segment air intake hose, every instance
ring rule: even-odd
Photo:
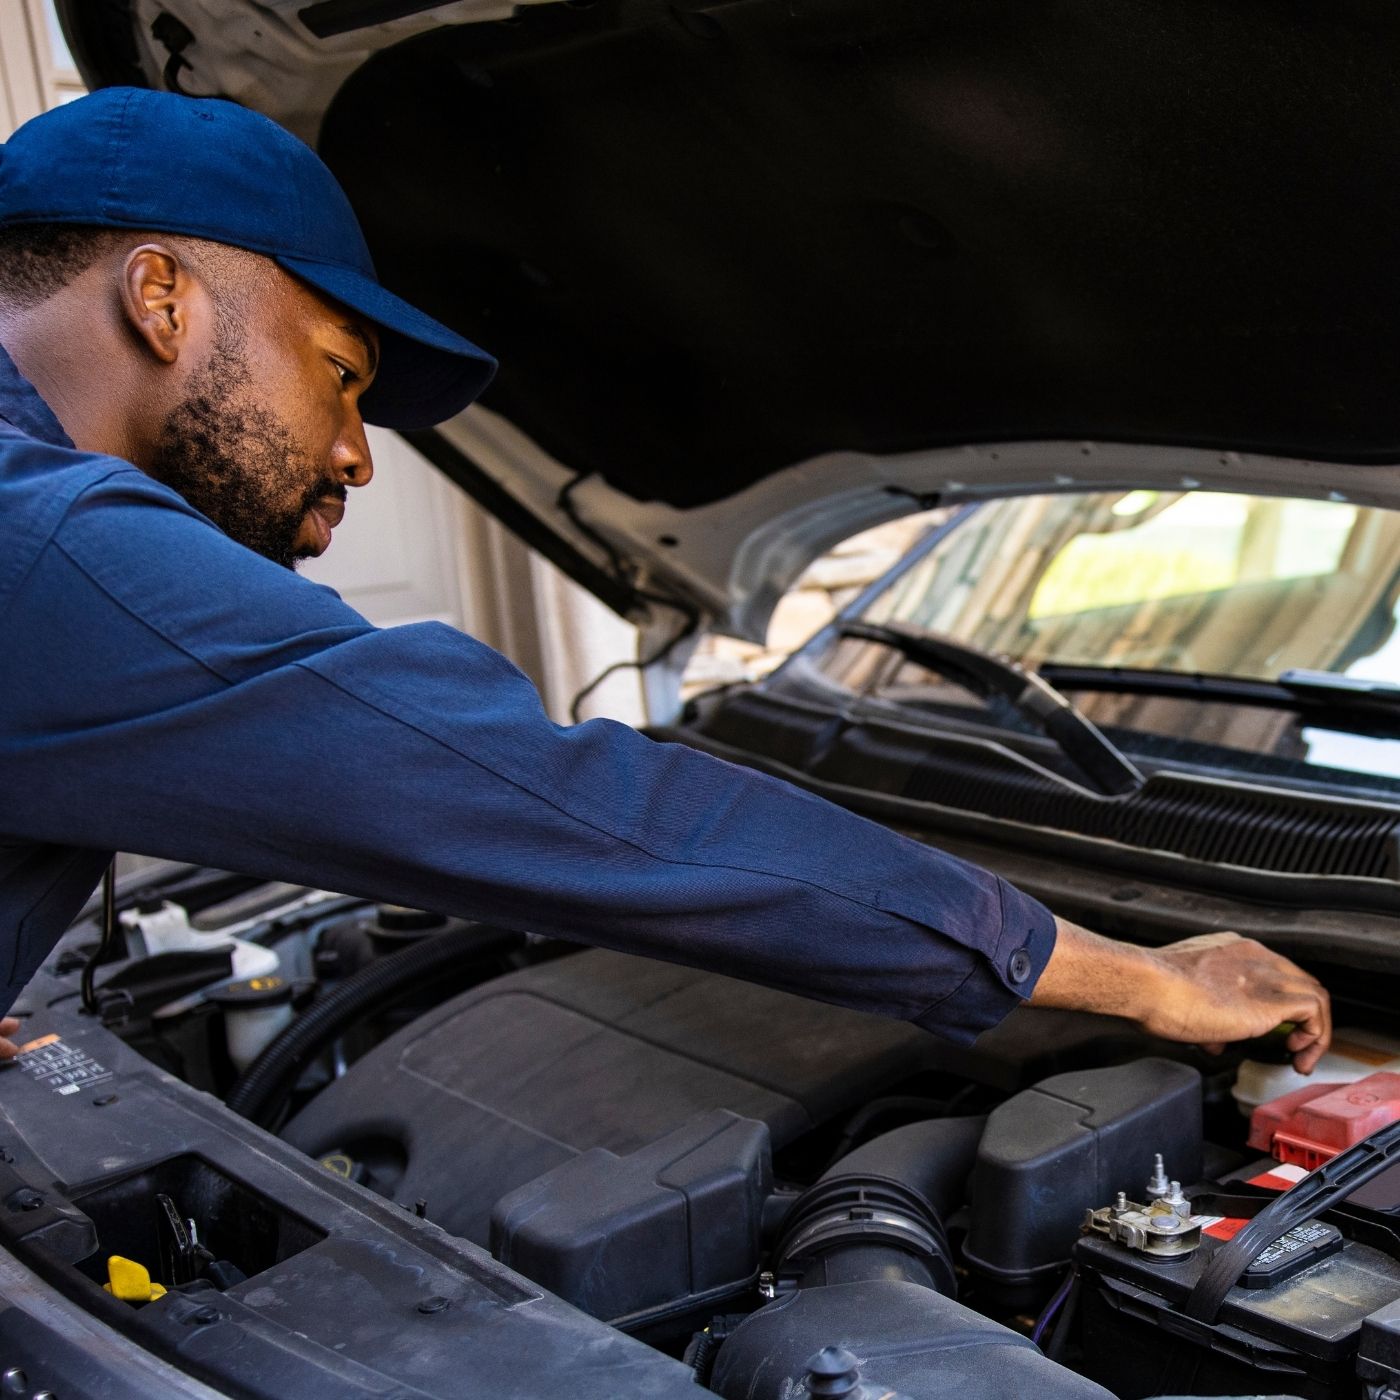
[[[822,1348],[843,1347],[860,1358],[861,1398],[897,1393],[915,1400],[1003,1400],[1007,1396],[1035,1395],[1038,1400],[1113,1400],[1107,1392],[1048,1360],[1028,1338],[965,1308],[954,1297],[952,1265],[939,1216],[963,1204],[983,1127],[981,1117],[921,1122],[881,1136],[842,1159],[793,1205],[779,1249],[778,1272],[786,1285],[776,1299],[744,1319],[720,1345],[709,1379],[710,1389],[726,1400],[784,1400],[814,1390],[809,1359]]]
[[[802,1288],[879,1279],[913,1282],[951,1296],[956,1292],[953,1264],[941,1217],[961,1205],[985,1122],[981,1116],[932,1120],[909,1125],[882,1135],[843,1158],[799,1198],[789,1212],[775,1256],[777,1276]]]

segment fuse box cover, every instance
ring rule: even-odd
[[[1309,1085],[1255,1109],[1251,1119],[1249,1145],[1282,1161],[1312,1170],[1370,1134],[1400,1118],[1400,1074],[1381,1071],[1351,1083]]]

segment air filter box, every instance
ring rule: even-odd
[[[1146,1058],[1121,1066],[1052,1076],[1001,1104],[990,1114],[972,1179],[972,1219],[963,1252],[980,1285],[1010,1306],[1027,1306],[1062,1277],[1086,1210],[1113,1199],[1120,1189],[1136,1199],[1153,1172],[1154,1153],[1162,1153],[1170,1176],[1189,1182],[1200,1176],[1202,1153],[1202,1099],[1199,1073],[1169,1059]]]
[[[721,1300],[751,1284],[758,1270],[763,1206],[771,1188],[768,1127],[722,1110],[699,1116],[647,1147],[623,1157],[598,1147],[584,1153],[501,1198],[490,1222],[492,1251],[498,1259],[597,1318],[628,1328]]]

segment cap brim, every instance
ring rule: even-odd
[[[491,355],[362,274],[342,266],[278,256],[275,261],[302,280],[373,322],[380,331],[380,357],[376,378],[359,402],[365,422],[393,429],[427,428],[450,418],[470,404],[488,385],[498,365]]]

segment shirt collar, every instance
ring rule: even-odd
[[[48,405],[33,386],[20,372],[4,347],[0,344],[0,418],[29,436],[56,446],[71,448],[75,446]]]

